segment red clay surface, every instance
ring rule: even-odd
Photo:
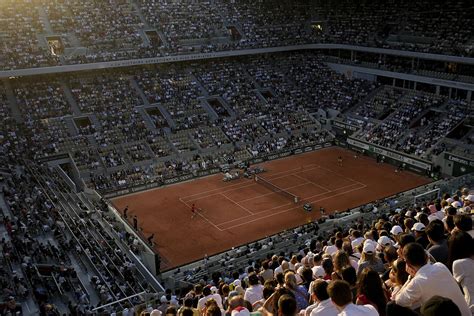
[[[302,201],[296,205],[288,196],[277,193],[250,179],[241,179],[223,183],[222,174],[115,198],[112,203],[120,210],[129,205],[129,215],[136,215],[145,235],[155,234],[156,251],[162,256],[162,269],[168,269],[203,258],[206,254],[211,255],[276,233],[286,229],[307,223],[320,217],[319,206],[324,207],[328,213],[345,210],[413,188],[430,182],[430,179],[408,172],[396,173],[393,166],[386,164],[377,164],[374,159],[366,157],[355,158],[353,152],[337,147],[333,147],[260,164],[268,171],[260,175],[272,183],[300,197]],[[309,213],[302,210],[302,204],[306,202],[312,202],[314,211]],[[200,211],[192,220],[190,208],[193,202]],[[343,166],[338,165],[337,156],[343,156]]]

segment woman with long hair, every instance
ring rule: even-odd
[[[474,314],[474,240],[467,232],[461,231],[455,231],[450,237],[448,243],[449,247],[448,266],[452,272],[455,279],[459,283],[463,290],[465,299],[472,313]]]
[[[398,259],[392,262],[388,280],[385,282],[386,286],[390,289],[390,293],[392,298],[396,295],[408,279],[409,275],[406,269],[406,264],[402,259]]]
[[[285,274],[285,288],[286,288],[292,293],[295,298],[297,305],[297,310],[298,312],[303,309],[305,309],[308,305],[308,301],[309,295],[305,287],[297,284],[297,280],[295,274],[291,271],[287,271]]]
[[[383,284],[379,274],[370,268],[366,268],[360,273],[358,281],[357,296],[356,304],[361,305],[371,304],[378,311],[379,315],[384,316],[386,315],[386,311],[387,299]]]
[[[334,267],[333,271],[331,275],[332,280],[342,279],[342,272],[344,268],[352,266],[350,262],[349,257],[346,252],[342,251],[338,251],[335,255],[333,261]]]

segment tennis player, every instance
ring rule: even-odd
[[[342,156],[339,156],[338,159],[338,165],[341,166],[342,166],[343,162],[343,160]]]
[[[195,204],[193,203],[191,207],[191,211],[192,215],[191,217],[192,219],[196,216],[196,212],[197,210]]]

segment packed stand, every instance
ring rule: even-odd
[[[0,65],[2,69],[24,68],[154,57],[175,54],[219,51],[318,43],[334,43],[408,50],[451,55],[472,56],[472,8],[468,1],[427,1],[369,4],[337,2],[315,4],[304,0],[289,2],[280,1],[269,3],[262,1],[193,1],[141,0],[134,3],[123,0],[99,1],[89,0],[84,2],[75,0],[59,1],[27,0],[17,1],[9,0],[2,2],[0,13],[1,29],[5,31],[6,44],[2,46]],[[61,50],[50,49],[51,44],[45,36],[59,38]],[[151,30],[155,35],[157,42],[146,33]]]
[[[193,312],[202,315],[219,315],[230,314],[236,316],[266,314],[293,315],[443,315],[448,314],[468,316],[474,314],[474,285],[472,275],[474,268],[474,233],[471,207],[474,207],[474,192],[464,188],[450,194],[446,193],[434,199],[418,200],[414,206],[387,206],[390,211],[383,213],[374,210],[375,220],[370,223],[358,220],[347,227],[334,226],[327,236],[313,225],[307,227],[313,235],[306,242],[300,238],[306,233],[304,228],[291,230],[284,236],[277,235],[232,251],[237,255],[239,250],[242,259],[234,267],[234,257],[225,254],[219,263],[210,262],[206,257],[193,271],[182,271],[195,281],[194,286],[184,285],[173,293],[169,291],[161,299],[161,304],[151,307],[143,312],[158,315],[177,309],[177,316]],[[274,253],[279,249],[273,247],[280,242],[281,236],[290,242],[288,252]],[[267,254],[259,258],[256,252],[267,249]],[[176,273],[181,274],[180,268]]]
[[[443,102],[443,98],[432,94],[424,93],[419,93],[411,91],[407,91],[397,102],[391,104],[392,113],[380,124],[370,131],[367,131],[364,136],[364,139],[370,142],[399,150],[400,145],[397,143],[416,118],[418,118],[422,113],[424,111],[431,107],[439,107]]]
[[[32,312],[42,315],[53,315],[67,313],[78,315],[91,315],[109,313],[139,304],[146,297],[150,298],[154,291],[120,245],[120,240],[138,255],[141,250],[135,238],[114,222],[104,223],[107,216],[107,206],[100,203],[94,204],[71,192],[53,168],[35,166],[30,162],[28,169],[20,168],[6,181],[2,189],[2,196],[6,203],[7,208],[2,210],[2,222],[6,232],[1,242],[3,266],[1,279],[2,285],[2,299],[8,303],[0,307],[2,315],[17,311],[27,313],[22,307],[33,304],[40,310]],[[96,308],[121,299],[125,299],[104,308]],[[143,292],[148,294],[131,298],[126,297]]]
[[[43,32],[43,27],[39,17],[38,8],[36,1],[33,2],[25,0],[16,1],[16,0],[3,1],[0,5],[0,28],[2,31],[2,45],[0,45],[0,68],[4,70],[20,68],[26,68],[50,66],[58,64],[58,58],[49,53],[45,47],[42,47],[38,40],[39,34]]]

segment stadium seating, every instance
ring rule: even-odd
[[[374,53],[359,50],[350,57],[343,51],[301,51],[130,67],[3,78],[0,82],[0,280],[0,315],[151,315],[185,315],[183,304],[196,308],[209,299],[198,290],[217,292],[212,298],[223,301],[222,311],[211,302],[198,315],[248,315],[234,312],[229,297],[241,295],[249,311],[261,309],[265,301],[262,292],[256,305],[249,304],[248,294],[256,281],[265,287],[266,295],[286,293],[297,302],[299,316],[312,314],[300,306],[315,303],[312,280],[323,279],[333,286],[339,278],[349,282],[353,268],[351,288],[357,305],[370,305],[382,315],[401,315],[384,306],[391,301],[410,308],[425,301],[405,303],[397,296],[403,283],[389,273],[400,268],[392,263],[404,259],[393,247],[405,247],[396,230],[423,245],[445,273],[447,280],[463,290],[446,293],[467,316],[466,307],[473,313],[472,251],[459,255],[459,249],[472,249],[473,175],[439,181],[312,222],[162,273],[160,280],[164,289],[143,265],[150,262],[154,240],[120,210],[114,210],[101,196],[150,188],[219,171],[222,167],[337,142],[328,118],[354,127],[353,139],[435,163],[446,151],[474,161],[472,114],[473,102],[455,98],[458,91],[440,92],[419,82],[411,89],[401,88],[394,78],[393,86],[362,79],[357,74],[336,72],[329,64],[345,64],[464,83],[474,83],[471,65],[452,70],[448,63],[397,56],[374,57]],[[473,57],[473,7],[469,1],[438,0],[371,2],[349,1],[151,0],[0,0],[0,71],[155,57],[318,43],[354,45],[467,57]],[[62,169],[47,162],[56,159],[73,163]],[[294,271],[299,285],[295,288],[286,269]],[[374,263],[363,262],[367,251],[375,254]],[[377,277],[375,260],[383,268]],[[438,257],[440,247],[448,259]],[[358,272],[361,265],[374,267]],[[409,275],[404,267],[400,279]],[[435,229],[442,235],[437,243]]]
[[[10,69],[140,58],[198,52],[205,52],[314,43],[335,43],[388,48],[472,57],[472,8],[467,1],[419,1],[415,3],[408,1],[384,4],[351,2],[315,3],[305,0],[290,2],[280,1],[269,3],[265,1],[204,1],[198,2],[187,0],[177,2],[161,0],[157,1],[143,0],[133,2],[118,0],[108,2],[92,1],[45,1],[9,0],[2,3],[1,28],[4,32],[6,45],[1,50],[0,69]],[[14,13],[17,19],[13,20]]]

